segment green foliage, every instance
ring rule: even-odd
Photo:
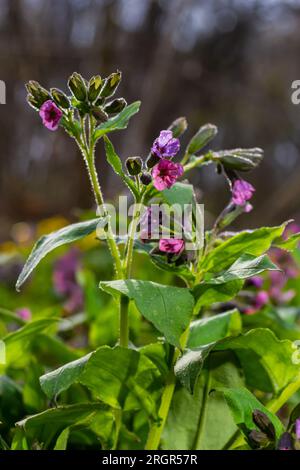
[[[111,132],[127,128],[130,118],[139,111],[140,101],[136,101],[126,107],[116,116],[97,126],[93,135],[93,140],[96,142],[98,139]]]

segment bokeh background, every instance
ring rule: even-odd
[[[87,77],[97,74],[106,75],[119,68],[123,73],[123,79],[118,95],[126,98],[128,102],[141,98],[142,106],[139,115],[133,118],[127,131],[116,132],[111,138],[123,159],[131,155],[146,155],[153,140],[161,129],[165,128],[178,116],[187,116],[190,128],[183,139],[184,143],[200,125],[210,121],[219,127],[219,134],[213,145],[214,149],[259,146],[265,149],[265,159],[261,167],[248,177],[256,187],[253,212],[236,222],[244,227],[278,223],[285,219],[294,218],[299,221],[300,175],[300,107],[291,103],[291,83],[300,77],[300,0],[13,0],[0,0],[0,79],[7,83],[7,104],[0,107],[0,242],[17,236],[16,224],[23,221],[31,223],[45,218],[60,215],[70,218],[79,211],[92,207],[93,202],[83,164],[76,146],[62,130],[52,134],[43,127],[37,114],[26,105],[24,83],[31,79],[37,80],[46,87],[56,86],[65,90],[67,78],[75,70]],[[201,192],[209,218],[217,215],[230,196],[223,179],[209,167],[193,174],[192,179]],[[97,160],[106,196],[112,200],[122,189],[103,159],[103,148],[99,145]]]

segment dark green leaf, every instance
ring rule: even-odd
[[[195,286],[192,291],[196,301],[196,309],[199,309],[203,306],[209,306],[214,303],[221,302],[225,302],[230,300],[237,295],[243,286],[244,282],[243,280],[236,280],[223,284],[218,284],[214,285],[210,284],[202,283]]]
[[[176,346],[180,346],[180,337],[187,327],[191,318],[193,312],[194,302],[193,296],[188,289],[164,285],[148,281],[130,280],[118,280],[107,282],[101,282],[100,287],[113,295],[122,294],[135,301],[137,307],[141,314],[155,326],[158,330],[164,334],[168,342]]]
[[[114,131],[127,128],[128,123],[131,117],[139,111],[140,101],[136,101],[125,108],[116,116],[103,123],[97,127],[95,131],[93,136],[93,140],[96,141],[101,137],[106,134]]]
[[[70,225],[48,235],[41,237],[36,243],[20,274],[16,284],[16,289],[19,290],[22,285],[43,258],[50,252],[58,247],[78,240],[90,234],[95,231],[97,227],[104,227],[108,220],[104,217],[102,218],[98,218]]]

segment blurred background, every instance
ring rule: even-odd
[[[261,224],[275,224],[292,217],[299,221],[300,175],[300,107],[291,103],[292,82],[300,78],[299,60],[300,52],[300,0],[0,0],[0,79],[5,81],[7,89],[7,104],[0,107],[0,242],[18,237],[19,222],[33,222],[59,215],[70,218],[79,211],[91,208],[93,204],[85,169],[75,144],[62,130],[52,133],[42,126],[38,114],[26,105],[24,83],[33,78],[49,89],[54,86],[66,90],[67,77],[75,70],[87,78],[95,74],[107,75],[119,68],[124,73],[118,96],[124,96],[129,103],[137,99],[143,100],[140,113],[131,120],[128,130],[112,134],[112,140],[123,160],[130,155],[146,156],[154,138],[178,116],[187,116],[189,128],[184,137],[183,143],[204,123],[211,122],[219,126],[219,134],[213,145],[214,149],[261,146],[265,151],[265,159],[261,167],[250,175],[249,179],[257,189],[252,213],[239,219],[238,226],[257,226]],[[191,179],[200,191],[207,211],[212,217],[217,215],[229,198],[229,193],[224,181],[212,167],[194,172]],[[122,190],[104,160],[102,144],[99,144],[97,160],[106,196],[112,200]]]

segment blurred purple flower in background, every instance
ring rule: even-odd
[[[57,130],[58,126],[63,114],[62,112],[56,105],[53,101],[49,100],[47,100],[41,107],[39,113],[40,116],[45,127],[50,130],[53,131]]]
[[[80,257],[80,252],[77,248],[72,248],[63,256],[56,261],[53,273],[54,290],[60,295],[66,298],[64,308],[70,313],[78,312],[83,306],[83,292],[81,287],[76,280],[76,272],[81,268]]]
[[[295,428],[296,438],[299,439],[300,439],[300,419],[298,419],[300,418],[296,419],[295,424]]]
[[[247,203],[252,197],[255,190],[255,189],[251,184],[244,180],[239,180],[239,179],[234,181],[232,189],[232,202],[237,205],[240,206],[245,206],[245,212],[250,212],[252,209],[252,205]]]
[[[25,308],[20,308],[16,310],[16,314],[23,320],[25,321],[29,321],[32,317],[32,314],[29,308],[23,307]]]
[[[183,173],[183,166],[178,163],[174,163],[168,160],[163,159],[152,169],[152,175],[154,180],[153,183],[155,188],[160,191],[172,187],[176,181]]]
[[[171,158],[175,156],[178,152],[180,148],[180,143],[178,139],[173,137],[172,131],[168,130],[162,130],[158,138],[156,138],[152,146],[151,151],[153,154],[160,158]]]

